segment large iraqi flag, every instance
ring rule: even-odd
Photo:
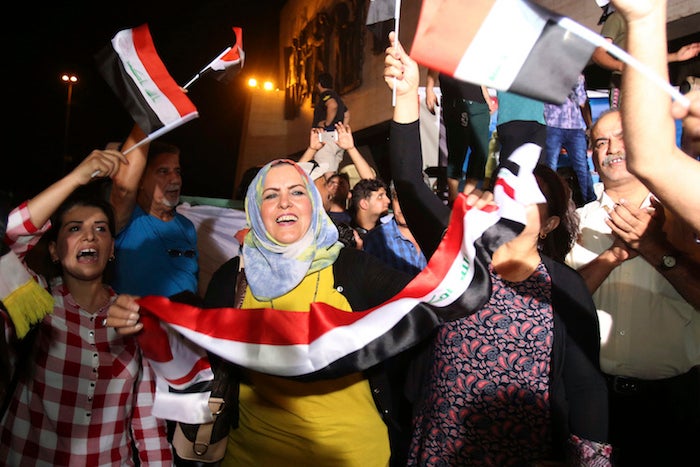
[[[209,419],[207,382],[213,379],[206,350],[243,367],[270,374],[307,380],[329,378],[367,369],[425,340],[441,323],[473,313],[489,299],[491,290],[488,274],[475,274],[488,266],[492,254],[500,245],[516,236],[525,226],[525,205],[545,202],[532,172],[541,151],[539,146],[528,144],[516,150],[500,169],[494,190],[496,204],[480,209],[471,208],[462,194],[455,202],[449,227],[439,247],[424,270],[397,295],[379,306],[365,311],[347,312],[322,303],[313,303],[309,310],[245,309],[227,308],[203,309],[151,295],[139,300],[144,329],[139,338],[143,353],[156,372],[157,386],[154,414],[188,423],[200,423]]]
[[[424,0],[410,56],[423,65],[462,80],[556,104],[564,102],[596,47],[605,41],[597,34],[567,18],[527,0]]]
[[[115,35],[108,46],[103,49],[95,56],[100,73],[135,121],[147,136],[138,145],[154,139],[199,116],[197,109],[169,73],[157,52],[147,23],[134,28],[122,30]]]

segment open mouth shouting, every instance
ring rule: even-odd
[[[97,250],[93,248],[86,248],[78,251],[77,259],[78,263],[93,263],[97,262],[99,256]]]

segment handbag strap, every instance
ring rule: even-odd
[[[239,255],[239,269],[236,278],[235,291],[235,295],[234,308],[241,308],[244,300],[247,287],[247,281],[245,273],[243,257],[242,255]]]
[[[219,397],[210,397],[209,401],[209,405],[213,418],[213,423],[204,423],[199,425],[197,430],[196,439],[194,440],[193,447],[194,452],[199,456],[203,456],[207,451],[211,442],[213,428],[218,416],[223,412],[225,405],[224,399]]]

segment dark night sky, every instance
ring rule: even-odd
[[[68,151],[77,163],[94,148],[103,147],[109,141],[122,141],[132,126],[131,118],[98,73],[93,56],[101,48],[107,45],[117,31],[148,22],[159,55],[175,80],[182,85],[233,41],[232,26],[242,26],[246,62],[242,73],[226,85],[209,78],[202,78],[190,87],[189,97],[198,108],[200,117],[160,138],[181,146],[185,195],[228,198],[232,194],[240,132],[240,121],[244,108],[244,76],[248,74],[269,75],[277,72],[279,11],[285,0],[225,0],[88,2],[81,0],[42,7],[31,1],[19,6],[21,14],[6,17],[4,65],[5,127],[0,176],[0,190],[11,191],[18,200],[31,196],[62,176],[66,114],[67,86],[58,79],[63,72],[72,72],[80,77],[80,82],[74,86],[68,134]]]

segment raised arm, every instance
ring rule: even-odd
[[[435,107],[439,105],[436,93],[435,93],[434,89],[438,84],[439,78],[439,74],[436,70],[432,69],[428,69],[426,80],[426,107],[434,116],[435,112]]]
[[[594,51],[591,57],[592,61],[601,67],[606,69],[612,71],[622,72],[625,63],[617,59],[608,53],[607,50],[602,47],[597,47]],[[612,43],[613,42],[611,38],[606,38],[606,40]]]
[[[338,122],[335,126],[338,136],[337,146],[347,151],[348,155],[351,159],[356,168],[361,179],[372,179],[376,178],[376,173],[355,146],[350,126]]]
[[[670,209],[679,217],[689,223],[696,232],[700,232],[700,163],[690,157],[677,147],[675,123],[671,113],[671,99],[663,90],[634,68],[628,66],[623,74],[622,89],[624,105],[621,110],[628,169],[635,175]],[[667,0],[650,0],[643,2],[636,0],[612,0],[614,4],[627,21],[627,51],[664,79],[668,80],[666,42],[666,22]]]
[[[436,249],[449,222],[450,209],[434,193],[423,180],[422,163],[419,124],[419,112],[418,87],[420,79],[418,65],[405,52],[399,43],[395,41],[395,33],[391,32],[390,37],[391,46],[387,49],[385,60],[384,78],[389,88],[396,88],[396,103],[390,130],[390,154],[391,172],[402,209],[410,229],[428,259]]]
[[[110,202],[114,210],[117,232],[119,232],[125,227],[132,215],[136,202],[140,180],[144,172],[147,162],[147,156],[150,144],[146,143],[136,148],[127,154],[128,164],[122,165],[116,173],[112,176],[113,183],[110,195]],[[125,151],[135,145],[146,137],[145,133],[135,124],[123,145],[121,150]]]
[[[311,161],[314,157],[317,151],[323,147],[324,143],[319,140],[319,132],[322,131],[317,128],[313,128],[310,130],[309,145],[298,161],[299,163]]]
[[[125,156],[117,150],[93,150],[82,162],[69,173],[62,178],[45,189],[27,202],[30,219],[33,225],[39,227],[43,226],[64,200],[79,187],[90,183],[93,179],[112,176],[123,166],[127,166],[128,162]]]

